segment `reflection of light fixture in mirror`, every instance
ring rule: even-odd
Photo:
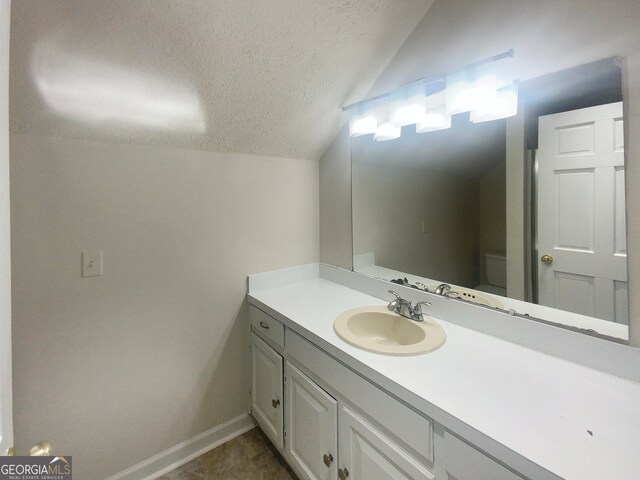
[[[349,128],[350,136],[354,137],[363,135],[376,133],[378,126],[378,120],[376,116],[375,108],[369,108],[365,110],[359,107],[357,114],[356,112],[349,120]]]
[[[516,82],[502,88],[497,91],[495,101],[490,105],[471,111],[470,120],[475,123],[490,121],[510,117],[517,114],[518,100],[518,83]]]
[[[390,122],[397,126],[402,126],[415,124],[421,120],[425,114],[425,97],[424,92],[425,88],[423,83],[419,83],[407,87],[391,94],[391,102],[389,107],[390,111]]]
[[[471,68],[467,68],[446,76],[446,106],[447,112],[451,115],[486,108],[494,102],[496,97],[497,81],[493,63],[489,63]]]
[[[387,122],[380,124],[377,131],[374,135],[374,141],[384,141],[396,139],[400,137],[401,133],[401,127],[397,126],[390,122]]]
[[[425,106],[426,110],[425,114],[416,125],[416,133],[424,133],[451,128],[451,116],[446,111],[445,100],[446,102],[445,92],[442,91],[425,98]]]

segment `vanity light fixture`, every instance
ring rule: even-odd
[[[390,114],[390,121],[395,125],[400,127],[408,125],[417,124],[426,115],[425,99],[425,86],[421,83],[414,83],[391,94],[391,102],[389,106]]]
[[[416,133],[426,133],[451,128],[451,116],[446,111],[446,107],[443,105],[435,109],[429,110],[421,121],[416,124]]]
[[[447,76],[446,81],[446,104],[447,112],[452,115],[477,110],[490,109],[496,99],[497,82],[495,70],[493,63],[489,63],[474,67],[465,68]]]
[[[399,138],[401,134],[401,127],[390,121],[390,106],[387,104],[382,104],[376,108],[376,113],[378,124],[377,131],[375,132],[373,137],[375,141],[384,141],[393,140]]]
[[[392,122],[385,122],[378,126],[378,130],[374,135],[374,141],[384,141],[396,139],[401,136],[401,127],[393,124]]]
[[[378,127],[378,120],[376,116],[375,108],[371,107],[364,110],[363,108],[359,108],[357,112],[350,117],[349,125],[350,136],[354,137],[369,134],[376,134]]]
[[[350,136],[373,134],[374,140],[379,141],[391,140],[400,137],[401,127],[415,124],[417,133],[428,132],[450,128],[451,124],[451,115],[471,111],[471,121],[476,122],[489,121],[515,115],[517,108],[517,86],[498,90],[498,82],[494,63],[500,60],[513,57],[514,51],[510,50],[468,65],[449,74],[419,79],[398,89],[342,107],[343,111],[354,110],[349,122]],[[435,86],[439,92],[426,96],[426,89],[433,91]],[[446,82],[446,89],[440,85]]]
[[[446,98],[445,91],[441,91],[425,98],[425,115],[416,124],[416,133],[425,133],[451,128],[451,115],[446,112]]]
[[[515,82],[496,91],[496,98],[494,102],[489,105],[471,111],[470,118],[471,122],[477,123],[501,119],[516,115],[518,106],[518,82]]]

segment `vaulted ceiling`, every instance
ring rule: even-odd
[[[343,120],[339,105],[362,98],[430,7],[432,0],[16,0],[12,4],[10,87],[10,119],[12,132],[85,138],[123,143],[141,143],[183,148],[315,159],[320,157],[337,132]]]

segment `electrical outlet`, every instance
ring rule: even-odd
[[[103,255],[101,250],[96,251],[92,251],[82,252],[82,277],[100,276],[103,274]]]

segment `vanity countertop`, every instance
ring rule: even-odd
[[[640,456],[637,451],[640,440],[640,384],[567,361],[438,319],[448,335],[446,343],[435,352],[409,357],[393,357],[364,351],[345,343],[333,331],[333,321],[342,312],[358,306],[387,305],[384,301],[322,278],[312,278],[249,293],[249,302],[278,319],[325,351],[383,388],[524,474],[544,478],[561,478],[569,480],[638,479],[640,474]]]

